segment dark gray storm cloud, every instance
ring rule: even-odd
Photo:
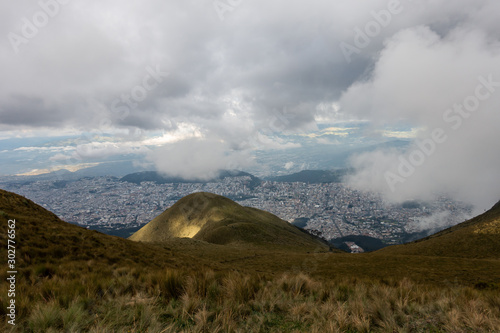
[[[174,3],[170,2],[148,1],[137,4],[126,4],[116,1],[105,1],[98,4],[87,4],[70,1],[64,5],[55,0],[44,0],[43,5],[10,3],[2,12],[3,31],[1,65],[4,74],[0,101],[5,103],[17,94],[40,99],[58,109],[63,109],[62,101],[72,98],[75,102],[74,109],[85,109],[86,114],[95,112],[112,120],[116,126],[134,126],[151,130],[151,123],[161,127],[166,118],[172,122],[222,118],[228,109],[228,104],[236,101],[244,103],[257,127],[265,126],[274,118],[273,109],[304,109],[289,123],[292,129],[313,122],[314,108],[318,103],[337,99],[340,92],[365,72],[369,53],[359,55],[349,66],[338,46],[341,39],[348,38],[355,25],[361,24],[371,8],[384,8],[385,2],[369,3],[352,5],[346,1],[333,5],[320,0],[307,3],[278,1],[271,5],[263,1],[242,3],[224,14],[224,20],[220,19],[212,1]],[[100,117],[90,116],[83,117],[68,110],[57,116],[59,124],[49,123],[54,127],[70,125],[88,130],[99,126]],[[137,88],[131,102],[125,95],[132,95],[136,86],[141,86],[149,68],[157,68],[170,74],[161,83],[141,95]],[[108,108],[107,114],[93,110],[80,101],[90,99],[98,101]],[[127,119],[110,115],[122,105],[113,104],[116,99],[128,105]],[[28,118],[19,126],[33,126],[48,125]],[[18,100],[18,109],[30,108],[29,102]],[[43,12],[50,13],[50,8],[55,14],[43,23]]]
[[[52,108],[46,105],[44,99],[40,97],[27,96],[19,95],[15,95],[4,101],[4,102],[0,107],[0,123],[3,125],[19,126],[24,126],[27,124],[34,126],[55,126],[60,125],[60,110]]]

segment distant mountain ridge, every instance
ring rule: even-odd
[[[288,175],[278,176],[266,178],[267,180],[279,182],[292,182],[315,183],[338,183],[342,182],[342,178],[351,171],[348,169],[340,169],[338,170],[303,170],[299,172]]]
[[[14,183],[22,183],[36,181],[73,181],[88,177],[102,177],[100,176],[121,177],[136,172],[141,172],[144,168],[136,166],[132,161],[119,161],[115,162],[103,162],[98,165],[81,169],[73,172],[66,169],[61,169],[59,170],[41,174],[28,176],[27,175],[21,176],[5,176],[1,177],[2,180]]]
[[[121,178],[120,181],[124,181],[132,183],[139,184],[146,181],[153,182],[158,184],[173,183],[200,183],[217,182],[225,178],[240,177],[247,176],[251,178],[249,185],[252,187],[254,187],[260,184],[261,180],[249,173],[243,171],[229,170],[221,170],[215,178],[207,180],[193,179],[186,179],[181,177],[171,176],[165,176],[158,172],[154,171],[145,171],[133,173],[127,175]]]

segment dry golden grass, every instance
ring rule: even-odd
[[[496,332],[500,327],[500,289],[479,290],[468,287],[441,287],[417,284],[408,279],[389,281],[350,279],[343,278],[320,281],[302,273],[296,274],[289,273],[274,277],[234,272],[216,272],[212,270],[194,272],[168,269],[159,269],[147,272],[125,271],[121,268],[115,268],[111,273],[91,272],[70,278],[56,271],[52,278],[38,277],[31,280],[21,280],[18,299],[19,319],[15,330],[10,329],[4,320],[0,329],[4,332],[18,331],[23,332],[138,332]],[[3,298],[1,308],[5,310],[6,304]]]

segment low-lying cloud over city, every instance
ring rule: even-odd
[[[376,151],[353,157],[352,164],[360,171],[350,178],[351,183],[362,189],[368,188],[386,193],[390,198],[404,200],[411,198],[427,199],[430,193],[451,193],[458,199],[477,204],[486,203],[493,204],[499,195],[500,180],[498,173],[500,162],[498,151],[500,112],[500,71],[497,65],[500,60],[500,45],[483,31],[468,27],[458,27],[442,38],[428,27],[421,26],[402,31],[386,41],[384,49],[379,56],[372,72],[367,80],[353,84],[341,97],[340,103],[346,111],[371,120],[374,128],[405,122],[418,128],[416,139],[407,152]]]
[[[428,0],[298,1],[148,1],[128,3],[112,0],[95,3],[55,0],[42,0],[37,2],[12,2],[3,5],[0,14],[0,72],[0,139],[76,136],[84,138],[76,144],[51,150],[47,159],[55,163],[82,163],[120,154],[135,154],[145,163],[152,163],[159,171],[184,177],[208,178],[220,168],[245,168],[256,165],[254,151],[280,151],[302,147],[297,137],[313,140],[321,147],[343,144],[350,133],[379,142],[386,140],[384,133],[393,132],[394,137],[412,140],[404,149],[378,147],[368,151],[359,151],[349,159],[356,172],[347,181],[356,188],[381,192],[393,200],[427,199],[438,193],[446,193],[484,209],[500,199],[499,109],[500,103],[500,34],[500,2],[492,0],[432,1]],[[290,157],[282,168],[304,164]],[[326,127],[347,129],[322,134]]]

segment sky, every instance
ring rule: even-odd
[[[162,172],[187,177],[208,177],[219,169],[245,169],[256,167],[255,151],[274,153],[293,152],[312,145],[319,147],[343,146],[362,141],[367,144],[393,139],[411,140],[407,150],[386,147],[352,154],[348,164],[357,171],[347,180],[352,187],[384,193],[388,200],[425,199],[444,193],[486,209],[500,199],[499,107],[500,103],[500,2],[492,0],[430,0],[288,1],[206,0],[124,2],[115,0],[105,0],[94,3],[72,0],[4,1],[0,6],[0,158],[14,151],[40,155],[51,169],[68,165],[89,165],[96,161],[128,154]],[[302,165],[291,156],[282,166],[287,170]]]

